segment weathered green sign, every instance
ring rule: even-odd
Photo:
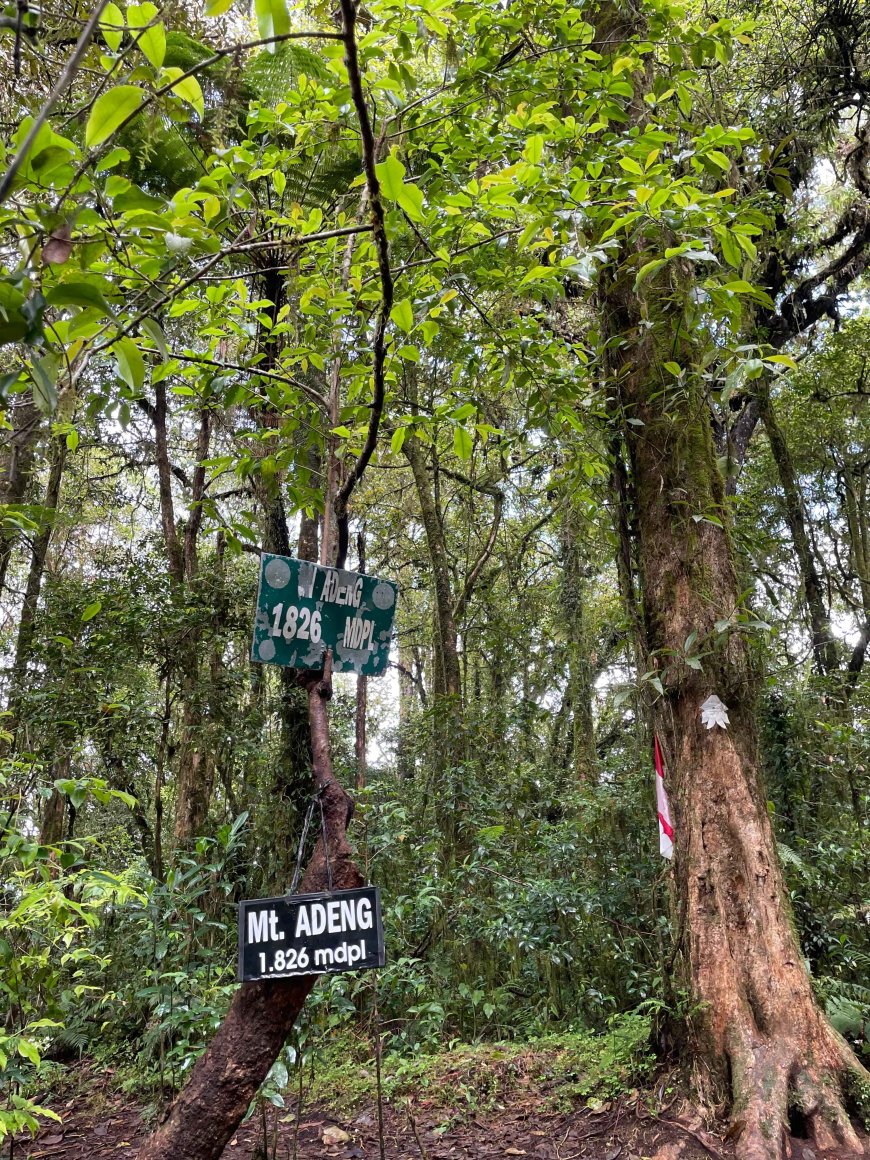
[[[323,667],[327,648],[332,648],[334,670],[374,676],[383,673],[387,667],[398,588],[394,582],[263,552],[252,649],[252,660],[302,669],[319,669]]]

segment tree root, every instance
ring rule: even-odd
[[[756,1045],[731,1059],[739,1061],[733,1072],[735,1107],[733,1126],[738,1133],[735,1148],[735,1160],[784,1160],[789,1129],[789,1110],[794,1109],[803,1117],[815,1147],[820,1150],[832,1150],[840,1157],[865,1156],[866,1151],[850,1120],[845,1101],[849,1079],[863,1089],[870,1089],[870,1078],[841,1037],[815,1018],[814,1048],[810,1051],[796,1047],[793,1036],[785,1043]]]

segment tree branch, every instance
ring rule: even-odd
[[[345,61],[351,93],[360,128],[362,157],[368,195],[371,224],[381,284],[381,300],[378,312],[372,349],[374,390],[368,429],[364,445],[336,498],[335,510],[338,533],[337,566],[342,567],[346,559],[348,547],[348,504],[351,494],[361,479],[376,448],[385,395],[386,329],[393,303],[394,292],[381,191],[376,171],[376,145],[362,82],[355,35],[357,11],[353,0],[341,0],[342,32],[345,49]]]
[[[453,614],[454,620],[458,621],[462,615],[483,569],[493,552],[502,516],[504,498],[502,492],[497,492],[494,496],[494,506],[493,519],[487,541],[465,582],[463,590],[454,607]]]
[[[0,181],[0,204],[6,199],[18,172],[42,127],[59,99],[65,93],[77,74],[82,60],[96,29],[107,0],[98,0],[93,12],[86,24],[67,63],[45,102],[33,122],[25,138]]]

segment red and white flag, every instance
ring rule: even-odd
[[[668,798],[664,783],[664,773],[662,756],[657,736],[654,740],[654,756],[656,776],[656,797],[660,839],[660,852],[662,856],[670,860],[673,855],[673,844],[674,832],[672,824]]]

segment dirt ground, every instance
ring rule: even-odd
[[[385,1109],[383,1153],[385,1160],[461,1160],[527,1157],[532,1160],[723,1160],[733,1155],[730,1142],[706,1131],[689,1112],[671,1109],[653,1117],[636,1093],[593,1110],[584,1106],[568,1114],[557,1114],[540,1107],[532,1092],[526,1097],[498,1112],[450,1117],[450,1112],[421,1102]],[[267,1124],[267,1151],[263,1147],[263,1122],[255,1118],[239,1129],[224,1152],[224,1160],[370,1160],[380,1160],[381,1150],[376,1106],[339,1121],[322,1107],[303,1109],[298,1128],[292,1111],[270,1109]],[[97,1114],[91,1114],[76,1099],[56,1109],[65,1122],[47,1128],[36,1140],[18,1141],[10,1154],[8,1143],[0,1152],[0,1160],[129,1160],[135,1158],[148,1132],[139,1108],[121,1096],[107,1094]],[[791,1140],[791,1160],[839,1160],[835,1153],[818,1153],[807,1141]]]

